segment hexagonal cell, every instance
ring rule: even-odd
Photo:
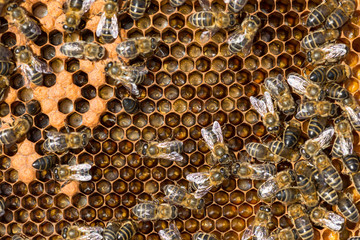
[[[143,16],[143,17],[135,21],[136,28],[137,26],[139,29],[143,29],[144,30],[148,28],[151,24],[151,20],[150,20],[149,16]]]
[[[83,121],[82,117],[83,116],[79,114],[75,112],[76,113],[73,113],[67,117],[67,120],[70,126],[77,127],[81,126]]]
[[[284,46],[282,42],[277,40],[272,42],[269,45],[269,49],[271,54],[276,55],[277,55],[283,52],[284,48]]]
[[[15,75],[11,76],[10,81],[10,86],[16,90],[19,89],[25,85],[25,81],[24,77],[20,74],[13,74]]]
[[[189,29],[185,28],[179,31],[179,41],[185,44],[187,44],[193,41],[193,31]]]
[[[193,70],[194,68],[194,61],[190,58],[185,58],[180,60],[180,69],[185,72],[189,72]]]
[[[307,28],[304,27],[300,25],[300,26],[295,27],[292,31],[292,34],[295,39],[299,41],[301,41],[302,40],[304,36],[308,34],[308,32]]]
[[[14,33],[10,32],[5,32],[7,33],[2,34],[1,38],[1,42],[6,46],[8,47],[12,47],[16,45],[17,43],[16,39],[16,35]]]
[[[32,6],[32,12],[35,17],[39,18],[43,18],[48,15],[48,10],[46,5],[42,3],[37,3]]]
[[[185,23],[185,19],[183,15],[179,14],[174,14],[170,16],[169,21],[169,25],[173,28],[177,30],[180,30],[183,26],[184,28]]]
[[[291,30],[290,28],[286,26],[283,26],[276,30],[277,34],[277,38],[282,41],[287,41],[291,36]]]
[[[220,104],[218,100],[211,98],[205,101],[205,108],[208,112],[213,113],[214,113],[219,110]]]
[[[289,26],[292,27],[296,26],[299,22],[299,15],[296,13],[291,11],[292,12],[287,13],[284,17],[285,19],[284,18],[284,23]]]
[[[58,110],[63,113],[66,114],[67,114],[73,111],[74,107],[73,103],[70,99],[66,98],[65,99],[61,99],[58,103]]]
[[[259,62],[258,58],[254,56],[251,56],[245,59],[245,67],[250,70],[256,70],[259,66]]]
[[[268,51],[268,48],[266,44],[260,41],[256,42],[253,46],[253,52],[256,56],[261,57],[265,55]]]
[[[273,40],[275,36],[275,32],[272,28],[268,27],[267,27],[263,29],[262,28],[260,35],[261,35],[260,39],[266,42],[269,42]]]
[[[158,14],[154,16],[152,22],[153,20],[153,25],[155,28],[162,29],[168,26],[168,21],[166,16],[162,14]]]
[[[165,99],[160,100],[157,104],[157,110],[161,113],[166,113],[170,111],[171,111],[172,107],[171,103],[167,100]],[[178,94],[177,95],[178,97]]]
[[[41,48],[41,56],[47,60],[49,60],[53,58],[54,56],[55,58],[55,48],[53,46],[49,45],[45,45],[45,46]]]
[[[53,72],[58,73],[64,70],[64,64],[62,60],[58,58],[56,58],[52,60],[49,63],[49,65],[53,71]]]
[[[171,57],[170,57],[166,59],[165,59],[163,63],[163,68],[170,73],[175,72],[178,68],[178,61],[175,59]]]
[[[54,74],[44,74],[43,76],[44,80],[43,78],[43,84],[44,86],[49,88],[55,85],[56,83],[56,75]]]
[[[56,30],[54,30],[49,33],[49,41],[52,45],[57,46],[61,44],[62,44],[63,38],[63,34],[60,32]]]
[[[274,67],[275,62],[275,58],[271,55],[268,55],[264,56],[261,60],[261,66],[266,69],[270,69]]]
[[[175,57],[176,58],[182,58],[185,54],[185,49],[184,45],[180,44],[181,43],[177,43],[171,46],[171,55]]]
[[[213,69],[218,72],[221,72],[226,69],[227,63],[226,59],[219,57],[213,60],[211,65],[212,69]],[[207,71],[207,62],[209,62],[211,61],[206,58],[199,58],[203,60],[200,63],[199,61],[199,66],[201,66],[201,68],[198,68],[197,66],[198,71],[200,69],[204,71]],[[198,64],[197,65],[198,67]]]
[[[65,70],[71,73],[73,73],[80,69],[80,64],[78,59],[70,59],[65,61]]]
[[[264,13],[269,13],[273,11],[275,7],[275,4],[273,0],[262,0],[260,3],[260,10]]]
[[[177,37],[177,35],[175,31],[170,28],[165,30],[162,33],[162,39],[164,43],[169,44],[170,44],[176,41]]]
[[[163,87],[169,85],[171,81],[171,78],[169,74],[165,72],[160,72],[156,74],[156,82],[159,86]]]
[[[228,61],[228,68],[233,71],[238,71],[242,68],[243,64],[243,62],[241,58],[237,56],[235,56],[231,57]]]
[[[209,57],[210,58],[215,57],[218,53],[218,46],[216,44],[212,43],[209,43],[205,45],[203,49],[203,53],[205,57]]]
[[[26,110],[24,103],[23,103],[19,101],[16,101],[12,103],[10,107],[11,111],[11,113],[15,115],[16,116],[20,116],[24,114]]]
[[[80,71],[76,72],[76,73],[72,75],[72,79],[74,84],[79,87],[81,87],[88,83],[88,77],[87,73],[86,73],[82,71]]]
[[[48,37],[47,32],[46,34],[43,30],[41,33],[34,42],[36,45],[41,46],[42,46],[48,42]]]
[[[9,25],[7,20],[5,18],[1,17],[0,18],[0,33],[3,33],[7,31],[8,29],[8,25]]]
[[[8,115],[10,111],[10,109],[8,104],[3,102],[4,103],[0,103],[0,117],[4,117]]]
[[[33,97],[33,90],[29,88],[23,88],[21,89],[19,90],[21,91],[18,91],[17,95],[20,100],[25,102],[30,101]]]
[[[80,98],[75,100],[75,110],[80,113],[87,113],[85,112],[89,111],[90,107],[90,103],[86,100],[82,98]]]
[[[233,83],[234,83],[235,79],[235,74],[231,71],[226,71],[222,73],[221,74],[221,82],[227,85],[229,85]]]
[[[99,87],[99,92],[98,90],[99,97],[105,100],[107,100],[113,97],[114,95],[114,91],[113,87],[111,87],[107,85],[102,85],[104,86]]]
[[[279,27],[280,26],[283,24],[283,15],[278,12],[275,12],[269,15],[269,25],[275,28]]]
[[[294,61],[294,65],[299,67],[303,67],[305,63],[306,59],[306,58],[305,54],[300,52],[301,53],[296,54],[293,59]]]
[[[348,24],[350,23],[346,24],[342,27],[342,29],[343,33],[347,39],[352,39],[359,35],[359,28],[356,26],[352,24]]]

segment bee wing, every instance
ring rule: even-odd
[[[259,240],[267,240],[269,236],[269,235],[268,231],[266,227],[255,227],[253,230],[253,234],[254,238],[255,238]]]
[[[209,11],[210,9],[210,2],[207,0],[199,0],[199,2],[201,6],[204,10]]]
[[[39,72],[46,73],[50,73],[48,65],[43,61],[35,57],[33,57],[33,61],[35,69]]]
[[[203,197],[211,190],[212,186],[205,186],[207,187],[203,186],[205,187],[199,187],[194,193],[194,197],[197,199],[199,199]]]
[[[68,42],[63,44],[60,49],[62,53],[72,51],[70,52],[83,53],[84,51],[84,47],[85,41],[78,41],[76,42]]]
[[[63,134],[63,133],[52,131],[48,131],[46,134],[49,139],[53,139],[61,137]]]
[[[174,223],[172,223],[169,225],[169,229],[173,231],[178,238],[179,239],[181,239],[181,235],[178,229]]]
[[[275,113],[275,110],[274,105],[270,94],[267,90],[264,94],[264,97],[267,109],[270,111],[268,112]]]
[[[248,227],[244,232],[242,237],[241,240],[247,240],[251,238],[253,234],[252,231],[252,229],[251,231]]]
[[[97,0],[84,0],[83,3],[81,10],[81,11],[85,13],[86,12],[90,9],[90,6]]]
[[[97,233],[88,233],[88,234],[81,236],[78,238],[76,239],[83,240],[102,240],[103,238],[101,234]]]
[[[277,184],[273,176],[272,178],[270,178],[259,187],[258,194],[260,198],[266,199],[272,197],[279,189]]]
[[[169,238],[165,231],[166,230],[160,230],[158,233],[159,236],[161,240],[168,240]]]
[[[224,143],[223,136],[222,132],[221,127],[218,121],[216,121],[213,123],[213,127],[212,130],[215,134],[217,138],[217,141],[221,143]]]
[[[119,34],[119,28],[118,23],[117,16],[114,14],[111,19],[111,23],[110,30],[111,33],[113,38],[116,39]]]
[[[360,124],[360,110],[356,111],[354,111],[351,107],[347,106],[345,106],[345,110],[347,111],[347,114],[352,123],[352,125],[356,125]],[[358,106],[357,109],[359,108]]]
[[[306,91],[306,89],[309,84],[306,80],[306,79],[301,76],[302,75],[294,74],[289,74],[287,78],[287,81],[290,86],[297,92],[301,94],[304,94]]]
[[[83,164],[78,164],[69,166],[69,169],[72,171],[88,171],[90,170],[92,166],[89,164],[85,163]]]
[[[351,138],[346,138],[342,135],[338,135],[339,140],[341,149],[343,153],[343,156],[345,156],[349,155],[353,153],[353,143]]]
[[[267,111],[266,105],[264,101],[252,96],[250,97],[250,101],[252,105],[259,114],[263,117],[266,115]]]
[[[264,80],[265,88],[275,97],[280,96],[282,92],[288,90],[288,87],[284,80],[282,75],[278,74],[277,78],[268,78]]]
[[[97,26],[96,32],[96,36],[99,37],[101,36],[102,28],[104,27],[106,20],[106,16],[105,11],[101,16],[101,17]]]
[[[274,165],[270,164],[250,164],[249,167],[253,169],[257,174],[252,177],[253,180],[264,180],[268,179],[273,176],[272,174],[266,171],[264,171],[264,166],[269,166],[267,167],[273,169],[273,173],[274,172],[276,171],[276,167]]]
[[[330,229],[335,231],[339,231],[343,228],[344,224],[345,221],[343,217],[333,212],[328,212],[327,216],[328,217],[319,219],[319,222],[324,224],[325,225]]]
[[[137,85],[134,83],[129,81],[121,80],[121,83],[130,93],[135,95],[139,95],[139,91]]]
[[[161,153],[157,156],[160,158],[167,159],[173,161],[181,161],[183,158],[183,156],[179,153],[175,151],[172,152],[168,154],[162,153]],[[166,148],[166,149],[170,148],[174,148],[176,149],[181,145],[182,147],[183,143],[182,142],[175,140],[174,141],[170,141],[158,143],[157,146],[157,147],[162,148]]]
[[[327,128],[317,137],[311,140],[312,141],[319,143],[320,147],[321,145],[323,149],[327,147],[329,145],[334,133],[334,128],[332,127],[328,127],[330,128]]]
[[[240,28],[236,30],[232,33],[230,35],[227,41],[229,45],[231,43],[235,43],[242,42],[244,40],[246,35],[242,28]]]
[[[30,81],[31,83],[30,78],[31,80],[34,75],[35,74],[32,68],[30,68],[30,66],[26,64],[21,64],[20,67],[27,79],[28,85],[29,87],[30,85]]]
[[[92,227],[88,226],[90,227],[79,227],[78,230],[82,232],[90,232],[99,233],[99,234],[103,232],[103,228],[102,228],[98,226]]]
[[[330,44],[324,47],[323,50],[326,54],[326,58],[340,58],[344,56],[348,53],[349,50],[346,44],[338,43],[340,44]]]
[[[193,182],[200,185],[200,184],[204,184],[205,182],[209,180],[209,174],[207,173],[195,172],[197,173],[191,173],[186,176],[186,179],[191,182]]]
[[[181,161],[183,160],[183,156],[180,154],[176,152],[171,152],[170,154],[166,154],[164,153],[158,154],[158,158],[163,159],[165,159],[173,161]]]

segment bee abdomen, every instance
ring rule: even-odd
[[[336,136],[332,149],[331,154],[335,157],[339,158],[342,157],[343,154],[342,153],[341,147],[342,148],[340,144],[340,139],[337,137]]]
[[[308,127],[308,136],[311,138],[315,138],[325,129],[326,125],[326,119],[325,119],[321,117],[313,117],[312,119],[311,117]]]
[[[236,13],[241,11],[242,8],[246,5],[247,1],[248,0],[231,0],[228,5],[229,10]]]
[[[331,98],[337,100],[341,100],[349,97],[349,93],[346,89],[335,83],[330,83],[326,85],[326,92],[329,98]]]
[[[136,20],[140,18],[144,15],[148,4],[148,0],[131,0],[130,3],[130,10],[129,12],[132,18]]]
[[[135,235],[136,231],[136,230],[131,222],[127,222],[122,226],[121,227],[117,233],[117,240],[129,240]]]
[[[30,20],[21,25],[20,28],[21,32],[29,39],[33,41],[34,41],[39,37],[37,36],[41,35],[41,30],[39,26],[32,20]]]
[[[314,237],[314,232],[311,224],[309,219],[304,217],[299,217],[301,218],[297,218],[294,222],[295,227],[298,232],[300,236],[303,240],[312,240]]]
[[[346,219],[352,222],[357,223],[359,220],[359,213],[356,207],[351,200],[346,197],[344,198],[343,198],[339,201],[337,207],[338,205],[339,210],[344,216]]]
[[[43,83],[43,74],[41,72],[37,72],[32,76],[31,81],[31,82],[38,86],[41,86]]]
[[[170,0],[170,5],[173,7],[178,7],[184,4],[186,0]]]
[[[133,58],[137,56],[138,54],[138,52],[136,48],[136,44],[135,41],[137,40],[128,40],[128,41],[120,43],[116,48],[116,52],[121,56],[122,56],[126,58]]]
[[[333,166],[330,166],[323,170],[323,173],[325,180],[326,183],[335,190],[340,191],[341,191],[343,187],[343,183],[341,178],[339,174]]]
[[[0,61],[0,75],[7,75],[11,74],[11,73],[13,67],[13,63],[12,63],[8,61]]]
[[[247,153],[251,156],[255,158],[262,159],[266,158],[266,153],[268,149],[264,146],[258,143],[252,142],[247,144],[246,144],[245,148],[246,148]]]
[[[114,222],[115,223],[109,223],[104,230],[103,234],[104,240],[115,240],[116,238],[116,234],[120,228],[120,226],[119,224]]]
[[[5,202],[3,198],[0,198],[0,216],[4,215],[5,211]]]
[[[139,105],[138,101],[131,98],[124,98],[122,104],[123,102],[123,105],[125,112],[132,114],[138,112],[139,110]]]
[[[197,12],[193,14],[189,17],[189,22],[195,26],[200,27],[208,27],[214,25],[215,18],[213,13],[204,11],[200,11],[202,12]]]
[[[311,33],[305,36],[301,42],[301,46],[305,49],[313,49],[318,47],[324,44],[326,41],[324,34],[321,32],[313,32],[315,33]]]
[[[343,156],[343,161],[347,169],[352,172],[355,173],[359,171],[359,159],[357,155],[355,155],[351,154],[353,155],[348,155],[344,157]]]
[[[300,131],[298,131],[298,129],[292,127],[288,127],[285,129],[283,141],[285,145],[285,146],[290,148],[295,146],[297,143],[300,135]]]
[[[319,186],[317,191],[320,197],[325,201],[331,205],[334,205],[338,203],[338,197],[337,193],[334,189],[327,185],[323,185],[325,186],[320,187]]]
[[[298,200],[299,192],[299,190],[295,188],[286,188],[288,189],[283,189],[277,192],[276,195],[275,195],[278,200],[287,203],[292,203]]]
[[[336,29],[341,27],[349,18],[342,8],[338,8],[333,11],[327,19],[325,23],[325,28],[328,29]]]
[[[45,156],[38,159],[34,162],[33,162],[32,166],[36,169],[41,170],[46,170],[51,168],[55,166],[56,162],[56,157],[53,155],[49,155],[51,156]]]
[[[318,67],[317,67],[310,73],[309,78],[312,82],[320,84],[325,82],[326,80],[326,72],[327,68],[324,66],[320,66]]]
[[[196,232],[194,236],[193,234],[192,240],[218,240],[211,234],[201,232],[197,232],[197,234]]]
[[[312,11],[309,15],[307,19],[306,25],[309,27],[314,27],[319,25],[325,21],[326,19],[330,14],[332,12],[326,4],[321,4]]]
[[[111,25],[111,19],[106,17],[104,26],[101,32],[101,37],[100,35],[101,40],[105,43],[110,43],[114,41],[115,39],[113,37],[110,29]]]
[[[331,81],[341,82],[346,79],[348,79],[351,75],[351,68],[347,65],[343,64],[340,64],[330,67],[326,74],[327,79]]]
[[[12,144],[16,142],[17,140],[16,135],[12,128],[8,128],[10,129],[5,129],[1,131],[0,132],[0,142],[5,145]]]

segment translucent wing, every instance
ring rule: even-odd
[[[35,71],[31,68],[30,67],[29,65],[25,64],[21,64],[20,67],[27,79],[28,86],[30,86],[30,83],[32,78],[35,74],[37,72],[33,72]]]
[[[86,163],[82,164],[78,164],[70,166],[69,167],[70,170],[73,171],[88,171],[90,170],[92,166],[89,164]]]
[[[161,230],[159,231],[159,235],[161,239],[162,240],[179,240],[181,239],[181,235],[179,231],[175,225],[176,224],[171,223],[169,226],[169,230],[167,231]]]
[[[325,58],[341,58],[345,56],[348,52],[349,49],[348,48],[346,44],[338,43],[340,44],[330,44],[324,47],[323,50],[326,53],[327,57]]]
[[[157,147],[165,149],[182,149],[183,143],[179,141],[175,140],[174,141],[170,141],[158,143],[157,146]],[[181,161],[183,158],[183,156],[175,150],[168,154],[166,153],[162,153],[158,154],[159,159],[160,158],[167,159],[173,161]]]
[[[132,94],[137,95],[139,95],[139,91],[137,85],[135,83],[128,81],[122,80],[120,81],[123,86]]]
[[[272,95],[275,97],[279,96],[283,94],[283,92],[288,91],[288,87],[284,80],[282,75],[279,74],[276,78],[270,77],[265,79],[264,83],[265,85],[265,87],[270,93]]]
[[[101,36],[102,30],[105,24],[106,20],[106,16],[105,12],[104,12],[101,17],[97,26],[96,32],[96,36],[99,37]]]
[[[52,131],[48,131],[46,134],[48,138],[53,139],[61,137],[65,134],[63,133]]]
[[[347,111],[348,116],[351,121],[352,125],[359,125],[360,123],[360,114],[359,107],[355,108],[358,110],[356,111],[354,111],[351,107],[347,106],[345,106],[345,110]]]
[[[35,67],[36,71],[44,73],[50,73],[48,65],[43,61],[35,57],[33,57],[34,69]]]
[[[97,0],[84,0],[83,3],[81,11],[85,13],[86,12],[90,9],[91,5]]]
[[[309,84],[306,80],[305,78],[298,74],[289,74],[287,78],[287,80],[290,86],[297,92],[301,94],[303,94],[306,92],[306,88],[307,88]]]
[[[338,137],[341,149],[343,153],[343,156],[345,156],[349,155],[353,153],[353,142],[351,138],[346,138],[342,135],[339,135]]]
[[[244,232],[242,237],[241,240],[247,240],[251,238],[252,236],[252,231],[250,229],[246,229]]]
[[[266,115],[267,111],[266,105],[264,101],[260,100],[259,99],[252,96],[250,97],[250,101],[255,110],[263,117]]]
[[[253,180],[266,180],[274,176],[270,173],[272,172],[274,173],[276,172],[276,168],[274,165],[270,164],[251,164],[250,167],[251,168],[253,169],[255,173],[252,177]],[[271,169],[271,171],[264,171],[264,169]]]
[[[77,174],[72,174],[71,177],[72,180],[81,181],[89,181],[93,178],[92,177],[89,173],[75,173]]]
[[[311,141],[317,142],[323,149],[327,147],[329,145],[334,133],[334,128],[332,127],[328,127],[330,128],[326,128],[319,136],[315,138],[310,140]]]
[[[172,152],[168,154],[164,153],[162,153],[158,154],[158,158],[163,159],[165,159],[173,161],[181,161],[183,160],[183,156],[180,154],[176,152]]]
[[[269,236],[268,229],[267,231],[266,227],[260,226],[258,227],[254,227],[253,232],[254,239],[261,240],[267,240],[267,239]]]
[[[114,14],[111,19],[110,31],[113,38],[116,39],[119,33],[119,29],[118,24],[117,16]]]
[[[97,233],[90,233],[84,236],[82,236],[76,239],[83,240],[99,240],[103,239],[102,235]]]
[[[339,231],[343,228],[345,220],[343,217],[331,211],[329,211],[326,218],[323,218],[319,219],[319,222],[323,224],[329,228],[330,229],[335,231]]]
[[[197,173],[191,173],[186,176],[186,179],[191,182],[193,182],[197,184],[203,184],[209,180],[209,174],[207,173],[195,172]]]
[[[272,198],[274,195],[279,189],[279,188],[274,178],[273,177],[269,179],[260,186],[258,190],[258,194],[260,198],[265,199]]]
[[[68,42],[63,44],[60,49],[61,53],[67,56],[68,56],[67,52],[71,52],[71,56],[73,56],[77,58],[81,58],[83,56],[84,50],[84,46],[86,42],[84,41],[79,41],[75,42]]]
[[[271,96],[269,92],[267,90],[264,94],[264,97],[267,109],[270,111],[268,112],[275,113],[275,110],[273,102],[271,98]]]
[[[221,143],[224,143],[223,136],[220,124],[218,124],[220,123],[216,121],[213,123],[213,127],[212,130],[215,134],[217,138],[217,141]]]
[[[197,199],[199,199],[203,197],[211,190],[212,186],[208,186],[206,187],[198,188],[194,193],[194,197]]]
[[[104,238],[102,236],[103,228],[99,227],[79,227],[78,230],[82,232],[87,233],[87,234],[78,238],[78,239],[85,240],[100,240]]]
[[[200,41],[202,42],[206,42],[210,40],[212,35],[212,32],[209,30],[205,30],[201,33],[200,37]]]
[[[199,0],[199,2],[201,6],[204,10],[209,11],[210,9],[210,2],[207,0]]]

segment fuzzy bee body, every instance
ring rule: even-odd
[[[342,27],[350,18],[354,12],[356,8],[356,1],[354,0],[342,0],[339,5],[330,15],[327,19],[325,23],[325,28],[328,29],[337,29]]]
[[[47,170],[52,168],[56,165],[57,159],[56,155],[48,155],[43,157],[42,157],[36,160],[32,165],[35,169],[40,170]]]
[[[304,207],[300,204],[292,204],[288,209],[289,214],[296,229],[300,237],[304,240],[312,240],[314,237],[314,231],[308,215],[306,212]]]
[[[337,205],[338,209],[347,220],[353,222],[353,223],[357,223],[359,220],[359,214],[358,210],[350,198],[343,193],[340,193],[339,200]]]
[[[335,0],[328,0],[323,3],[317,6],[309,15],[307,19],[306,24],[309,27],[315,27],[325,22],[327,18],[336,8],[338,4],[339,3]]]
[[[16,141],[22,138],[30,129],[33,123],[33,120],[30,115],[26,114],[15,120],[12,127],[6,129],[0,130],[0,143],[6,145],[10,145],[16,143]]]
[[[312,49],[320,47],[324,44],[335,40],[340,37],[340,33],[338,30],[328,29],[326,30],[321,30],[313,32],[307,35],[302,39],[301,43],[301,47],[305,49]]]
[[[122,225],[118,231],[116,235],[116,239],[119,240],[128,240],[132,239],[132,237],[136,234],[137,230],[137,226],[133,221],[129,220],[125,220],[122,224]]]

